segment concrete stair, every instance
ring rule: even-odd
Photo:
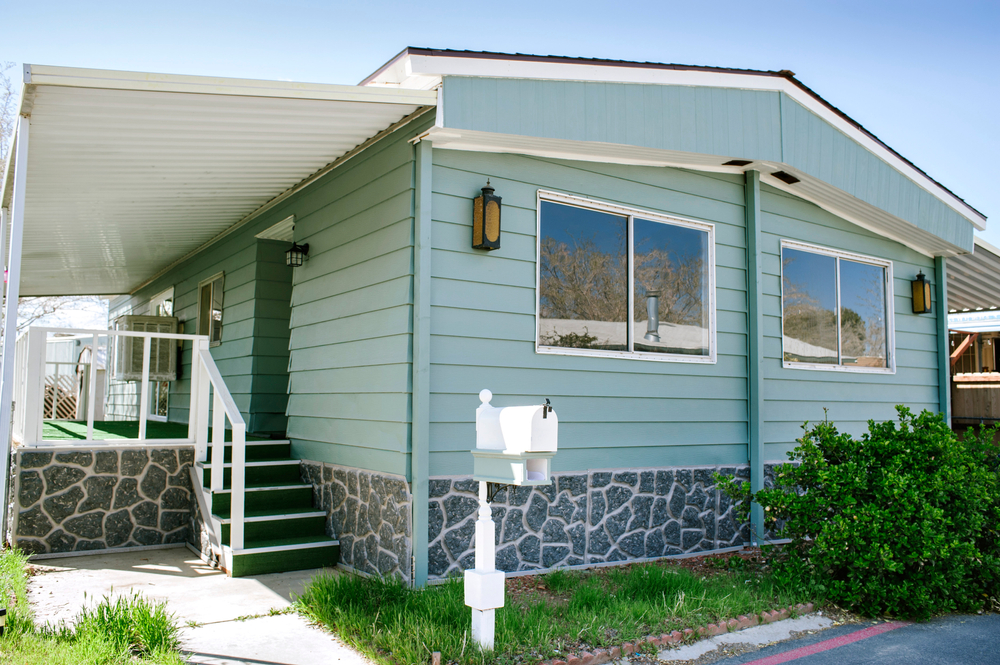
[[[199,499],[203,515],[208,515],[215,538],[212,544],[228,573],[234,577],[334,566],[339,561],[339,542],[325,534],[326,515],[314,507],[312,487],[301,480],[298,460],[291,457],[289,440],[267,440],[246,442],[244,542],[244,549],[234,551],[230,546],[231,468],[231,444],[225,444],[224,489],[214,492],[210,491],[211,462],[197,462],[191,473],[201,490]]]

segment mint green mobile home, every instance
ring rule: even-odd
[[[493,500],[498,567],[512,573],[730,549],[756,539],[756,524],[739,524],[712,473],[735,473],[762,487],[772,464],[784,461],[804,423],[828,417],[848,432],[860,433],[868,420],[894,418],[894,404],[948,413],[947,259],[973,250],[973,230],[985,228],[985,217],[785,71],[774,72],[409,48],[357,86],[309,85],[29,67],[19,139],[5,185],[13,295],[117,294],[111,309],[123,339],[146,339],[146,365],[135,341],[133,374],[108,366],[107,421],[141,422],[136,440],[101,440],[89,430],[81,440],[47,440],[42,406],[18,429],[16,390],[43,394],[6,373],[15,345],[4,346],[3,408],[15,401],[15,501],[8,538],[36,555],[152,544],[187,544],[238,574],[328,564],[422,583],[470,568],[478,485],[471,480],[479,390],[490,389],[496,406],[551,402],[561,423],[551,485],[506,489]],[[51,469],[66,469],[52,496],[79,492],[72,509],[48,512]],[[208,424],[232,430],[233,447],[211,446]],[[93,337],[129,363],[118,336]],[[475,206],[485,189],[501,200],[477,217]],[[163,322],[160,338],[139,331],[147,316]],[[117,502],[122,487],[139,484],[135,502]],[[150,430],[173,425],[181,438],[153,438]],[[499,248],[475,249],[474,232]]]

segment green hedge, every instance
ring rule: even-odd
[[[977,610],[1000,595],[1000,477],[993,428],[970,431],[961,442],[940,416],[925,411],[916,416],[900,405],[898,422],[869,423],[868,432],[859,440],[839,432],[832,423],[824,422],[808,428],[789,458],[795,463],[777,467],[774,485],[751,496],[748,483],[721,477],[722,488],[739,501],[746,519],[751,498],[764,508],[765,524],[792,543],[769,551],[777,574],[821,597],[869,615],[883,614],[923,619],[940,612]]]

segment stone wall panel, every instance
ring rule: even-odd
[[[748,477],[747,467],[715,467],[603,470],[555,475],[550,486],[514,487],[498,492],[491,503],[496,528],[497,568],[506,572],[525,571],[704,552],[743,545],[749,531],[734,517],[732,501],[716,488],[714,473],[719,472]],[[471,550],[478,502],[478,483],[468,478],[431,478],[430,483],[429,528],[429,575],[432,579],[454,576],[475,564]]]
[[[12,535],[8,533],[8,541],[31,554],[49,554],[191,541],[193,504],[189,474],[194,458],[193,448],[116,448],[108,450],[80,450],[49,452],[30,450],[13,450],[13,476],[17,485],[17,495],[12,502],[16,512]]]
[[[327,513],[327,535],[339,539],[341,563],[363,573],[397,577],[404,581],[410,581],[412,540],[410,530],[412,501],[408,483],[401,477],[358,469],[303,460],[300,465],[301,480],[313,486],[314,505]],[[466,507],[463,503],[452,506],[452,513],[459,522]],[[445,512],[437,516],[440,524],[445,518]]]

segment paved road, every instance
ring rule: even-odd
[[[942,617],[925,623],[902,624],[890,623],[874,623],[836,627],[801,639],[785,642],[751,653],[716,661],[716,665],[777,665],[782,662],[797,665],[960,665],[1000,665],[1000,614],[964,615]]]

